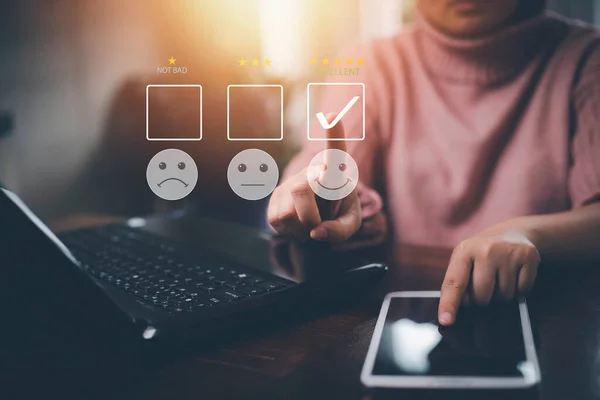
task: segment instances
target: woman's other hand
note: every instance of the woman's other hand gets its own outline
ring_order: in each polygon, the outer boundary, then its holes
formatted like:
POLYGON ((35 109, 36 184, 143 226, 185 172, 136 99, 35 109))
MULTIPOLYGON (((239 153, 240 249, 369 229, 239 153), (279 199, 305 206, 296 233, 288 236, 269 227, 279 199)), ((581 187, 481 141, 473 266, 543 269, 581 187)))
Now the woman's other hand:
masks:
POLYGON ((475 236, 460 243, 454 250, 442 285, 440 303, 438 313, 439 322, 443 325, 451 325, 455 322, 458 309, 463 300, 480 305, 486 305, 495 297, 505 300, 510 300, 529 291, 534 284, 540 259, 540 255, 529 234, 525 230, 500 224, 482 232, 475 236))

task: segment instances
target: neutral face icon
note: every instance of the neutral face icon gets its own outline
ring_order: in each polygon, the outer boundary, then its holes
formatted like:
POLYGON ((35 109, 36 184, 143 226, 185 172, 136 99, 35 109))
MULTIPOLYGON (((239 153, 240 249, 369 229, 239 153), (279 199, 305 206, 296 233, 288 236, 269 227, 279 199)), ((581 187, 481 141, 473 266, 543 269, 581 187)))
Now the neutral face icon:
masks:
POLYGON ((307 171, 307 177, 309 184, 316 195, 324 199, 334 201, 343 199, 353 191, 358 183, 359 173, 357 165, 353 158, 347 153, 338 149, 327 149, 317 154, 311 161, 307 171))
POLYGON ((274 159, 267 153, 258 149, 247 149, 237 154, 230 162, 227 172, 227 176, 229 184, 232 190, 240 197, 247 200, 260 200, 270 195, 273 191, 278 183, 279 175, 278 167, 274 159))
POLYGON ((176 149, 166 149, 156 154, 149 163, 147 169, 147 177, 148 185, 155 194, 161 198, 167 200, 178 200, 182 199, 192 192, 197 183, 198 177, 198 172, 197 167, 194 161, 186 152, 176 149))

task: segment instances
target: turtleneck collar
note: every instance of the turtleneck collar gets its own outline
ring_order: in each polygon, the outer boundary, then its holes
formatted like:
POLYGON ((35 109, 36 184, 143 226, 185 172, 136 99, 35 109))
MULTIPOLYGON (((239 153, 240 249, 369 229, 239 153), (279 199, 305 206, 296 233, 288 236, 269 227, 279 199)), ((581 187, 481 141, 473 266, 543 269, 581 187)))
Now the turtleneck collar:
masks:
POLYGON ((550 13, 546 12, 506 28, 496 33, 479 38, 473 39, 454 38, 443 33, 430 24, 422 15, 417 14, 417 28, 421 56, 430 72, 442 79, 466 84, 491 85, 509 79, 517 74, 531 61, 536 57, 545 46, 554 42, 561 25, 558 18, 550 13))

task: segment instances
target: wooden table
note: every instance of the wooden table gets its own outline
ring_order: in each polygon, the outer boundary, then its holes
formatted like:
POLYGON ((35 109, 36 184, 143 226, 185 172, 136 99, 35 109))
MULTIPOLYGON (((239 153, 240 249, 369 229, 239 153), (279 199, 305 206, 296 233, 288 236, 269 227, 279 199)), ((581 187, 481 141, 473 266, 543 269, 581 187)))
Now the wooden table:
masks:
MULTIPOLYGON (((398 245, 393 247, 390 258, 390 271, 382 283, 357 304, 339 312, 281 328, 276 322, 261 336, 248 339, 240 331, 238 342, 220 349, 189 356, 186 360, 151 367, 152 372, 137 373, 135 378, 124 377, 119 385, 85 383, 86 393, 78 398, 90 398, 104 388, 102 398, 178 399, 348 399, 388 398, 417 399, 429 398, 462 399, 467 395, 454 392, 369 393, 362 386, 359 377, 383 295, 392 290, 439 290, 450 251, 442 249, 418 248, 398 245)), ((553 268, 542 268, 535 288, 528 298, 542 372, 542 384, 537 394, 527 393, 528 398, 554 399, 559 400, 600 398, 600 268, 582 267, 576 264, 553 268)), ((73 222, 98 223, 104 220, 90 217, 74 219, 56 229, 74 226, 73 222)), ((477 393, 472 398, 518 398, 504 394, 477 393)), ((103 382, 102 372, 97 380, 94 376, 89 382, 103 382)))

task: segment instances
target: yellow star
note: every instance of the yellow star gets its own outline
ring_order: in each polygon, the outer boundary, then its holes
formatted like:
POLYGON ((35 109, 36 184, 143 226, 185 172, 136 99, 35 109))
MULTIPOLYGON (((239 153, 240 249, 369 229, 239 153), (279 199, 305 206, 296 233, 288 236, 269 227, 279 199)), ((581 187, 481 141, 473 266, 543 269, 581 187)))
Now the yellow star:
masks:
POLYGON ((362 65, 364 61, 362 58, 361 58, 357 60, 357 63, 360 65, 362 65))
POLYGON ((335 63, 339 65, 341 62, 341 61, 339 58, 335 60, 335 63))
POLYGON ((352 59, 347 59, 347 64, 352 64, 353 60, 352 62, 352 59))
POLYGON ((175 57, 170 57, 172 58, 168 59, 169 63, 169 65, 171 65, 175 64, 176 60, 176 59, 173 58, 175 57))
POLYGON ((316 64, 316 59, 315 58, 311 58, 310 61, 311 64, 316 64))
POLYGON ((258 66, 260 62, 255 58, 252 62, 254 66, 258 66))
POLYGON ((239 65, 241 66, 245 66, 246 65, 246 61, 243 57, 242 59, 238 60, 239 65))
POLYGON ((326 65, 329 63, 329 59, 325 58, 323 60, 322 58, 322 63, 326 65))
POLYGON ((267 58, 266 60, 265 58, 265 63, 267 66, 271 66, 272 60, 271 60, 267 58))

